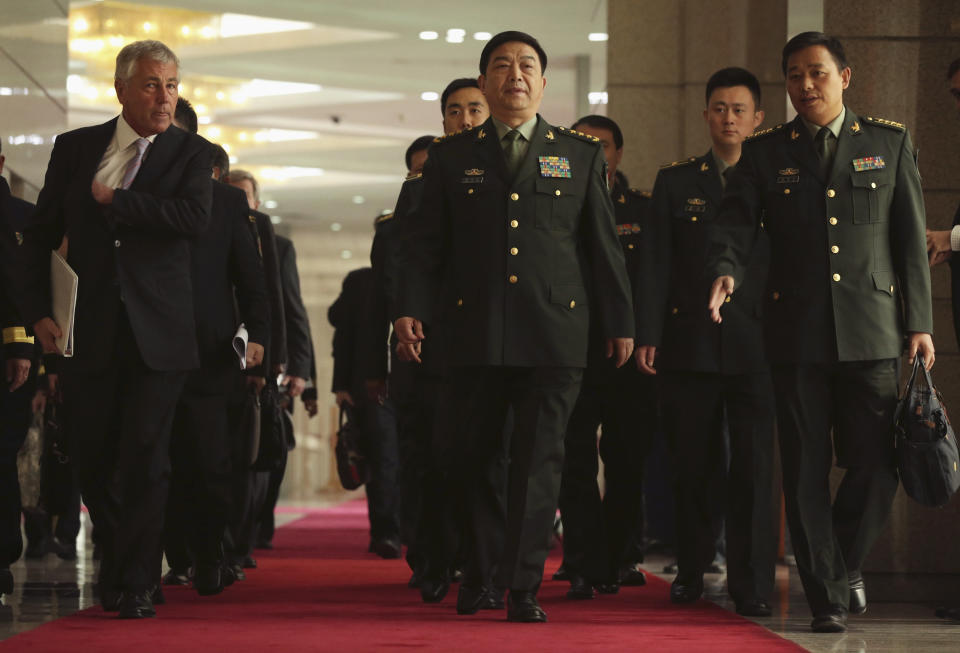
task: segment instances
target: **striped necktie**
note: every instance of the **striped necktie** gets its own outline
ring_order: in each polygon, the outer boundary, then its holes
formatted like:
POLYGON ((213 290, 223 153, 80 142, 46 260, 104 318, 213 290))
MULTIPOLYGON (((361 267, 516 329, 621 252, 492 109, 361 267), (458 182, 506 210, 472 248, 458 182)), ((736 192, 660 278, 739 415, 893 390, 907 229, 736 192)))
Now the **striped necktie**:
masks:
POLYGON ((128 163, 126 169, 121 185, 121 189, 128 189, 135 178, 141 166, 145 152, 150 144, 150 140, 140 137, 135 143, 137 151, 128 163))

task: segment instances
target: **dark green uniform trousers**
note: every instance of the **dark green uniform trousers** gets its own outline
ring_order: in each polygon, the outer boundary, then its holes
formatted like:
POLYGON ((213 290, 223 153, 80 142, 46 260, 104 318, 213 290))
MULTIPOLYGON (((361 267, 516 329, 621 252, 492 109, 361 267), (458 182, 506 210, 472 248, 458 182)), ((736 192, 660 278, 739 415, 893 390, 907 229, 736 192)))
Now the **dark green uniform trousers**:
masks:
POLYGON ((558 500, 564 451, 563 436, 580 388, 582 368, 479 366, 451 368, 438 420, 439 437, 434 441, 435 453, 452 485, 451 489, 462 496, 470 514, 468 540, 471 546, 463 583, 468 586, 492 585, 519 591, 537 591, 541 582, 558 500), (504 438, 508 438, 509 463, 505 507, 496 471, 502 460, 504 438), (508 433, 504 428, 508 408, 513 410, 513 428, 508 433))
POLYGON ((898 359, 797 365, 775 365, 772 370, 776 398, 787 515, 794 552, 807 599, 814 614, 833 606, 849 606, 848 572, 858 572, 887 519, 898 484, 894 455, 893 416, 897 400, 898 359), (838 466, 846 469, 832 505, 829 477, 835 452, 838 466))

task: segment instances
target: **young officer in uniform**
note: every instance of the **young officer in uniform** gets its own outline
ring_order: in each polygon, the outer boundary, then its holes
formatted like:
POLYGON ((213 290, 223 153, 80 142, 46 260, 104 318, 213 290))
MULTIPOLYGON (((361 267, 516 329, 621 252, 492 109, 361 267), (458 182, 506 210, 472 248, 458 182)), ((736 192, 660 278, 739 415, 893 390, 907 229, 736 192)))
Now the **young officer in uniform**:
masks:
MULTIPOLYGON (((618 369, 605 356, 601 322, 598 315, 593 315, 587 365, 580 394, 570 418, 565 437, 565 455, 559 502, 563 525, 563 568, 571 585, 568 597, 574 599, 594 599, 594 586, 604 593, 616 593, 622 580, 631 585, 645 584, 644 574, 625 561, 627 543, 641 519, 643 498, 643 464, 656 424, 656 389, 652 379, 643 375, 631 364, 618 369), (605 490, 602 500, 597 482, 598 466, 597 429, 602 425, 599 452, 604 462, 605 490)), ((589 115, 581 118, 573 125, 573 129, 597 138, 603 147, 608 167, 608 184, 615 211, 616 229, 627 265, 632 287, 637 283, 637 260, 650 215, 651 193, 628 188, 623 177, 616 174, 623 151, 623 135, 617 123, 605 116, 589 115)), ((605 293, 604 287, 592 288, 594 294, 605 293)))
POLYGON ((598 140, 547 124, 537 113, 545 84, 546 54, 535 38, 522 32, 503 32, 490 40, 481 53, 479 82, 492 116, 480 127, 442 139, 432 147, 424 170, 422 198, 410 215, 411 231, 403 240, 400 311, 394 327, 402 344, 414 345, 424 339, 423 323, 443 322, 450 397, 443 404, 439 427, 452 436, 446 462, 469 502, 472 550, 457 601, 459 613, 474 614, 494 585, 509 588, 507 615, 511 621, 540 622, 547 620, 536 599, 557 504, 563 455, 563 437, 586 363, 590 314, 599 311, 608 353, 620 366, 632 355, 634 327, 629 285, 606 184, 606 163, 598 140), (507 409, 513 410, 506 508, 491 469, 502 456, 507 409), (592 287, 605 287, 604 293, 589 307, 588 291, 592 287))
POLYGON ((710 152, 665 166, 658 175, 654 190, 654 237, 647 240, 641 298, 638 302, 638 365, 647 374, 659 374, 664 425, 674 450, 678 572, 670 591, 674 603, 695 602, 703 593, 703 574, 713 559, 722 508, 717 498, 727 496, 726 528, 729 590, 741 615, 768 616, 771 611, 768 601, 773 589, 776 539, 773 529, 772 471, 774 427, 774 404, 768 368, 763 351, 760 313, 768 260, 767 242, 762 237, 747 261, 744 287, 724 306, 724 324, 714 324, 702 306, 711 281, 704 276, 709 230, 716 218, 725 184, 740 157, 742 141, 762 122, 759 81, 752 73, 741 68, 725 68, 713 74, 707 83, 704 116, 713 143, 710 152), (715 466, 725 460, 724 421, 729 430, 730 460, 727 488, 716 487, 715 466))
POLYGON ((928 367, 934 363, 930 282, 925 243, 925 215, 915 151, 906 128, 900 123, 855 114, 843 105, 843 93, 852 75, 840 41, 817 32, 804 32, 789 40, 781 55, 787 90, 798 116, 792 121, 749 138, 725 192, 707 268, 714 280, 708 304, 715 322, 721 322, 727 297, 736 305, 741 287, 749 281, 749 258, 761 231, 769 237, 771 256, 764 310, 764 328, 776 399, 787 514, 798 568, 813 616, 814 632, 844 632, 848 614, 865 612, 867 601, 860 568, 885 522, 898 485, 891 424, 897 399, 898 366, 905 339, 910 362, 919 352, 928 367), (847 470, 832 502, 829 477, 834 452, 839 466, 847 470))

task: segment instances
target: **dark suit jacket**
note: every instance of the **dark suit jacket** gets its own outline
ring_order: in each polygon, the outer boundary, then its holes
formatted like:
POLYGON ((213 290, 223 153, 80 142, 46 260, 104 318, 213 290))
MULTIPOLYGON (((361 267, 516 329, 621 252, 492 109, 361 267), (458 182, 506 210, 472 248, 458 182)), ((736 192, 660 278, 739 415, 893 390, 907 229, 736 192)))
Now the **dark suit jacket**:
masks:
POLYGON ((283 296, 287 353, 287 374, 309 380, 312 355, 311 335, 308 316, 302 301, 295 249, 291 240, 278 234, 276 240, 283 296))
POLYGON ((357 402, 364 396, 364 381, 357 363, 362 360, 364 348, 368 343, 360 337, 362 322, 366 314, 367 300, 373 278, 372 268, 366 267, 350 272, 344 279, 341 293, 328 310, 328 321, 335 328, 333 342, 334 370, 332 384, 332 392, 349 391, 357 402))
POLYGON ((17 296, 25 320, 31 324, 51 314, 50 283, 50 252, 59 246, 64 235, 69 237, 68 262, 80 278, 75 320, 75 354, 69 365, 76 370, 95 371, 112 363, 119 312, 126 311, 142 358, 149 368, 165 371, 194 369, 198 364, 191 272, 190 241, 206 230, 210 217, 211 194, 209 145, 203 138, 172 126, 156 137, 130 189, 117 189, 111 206, 102 208, 93 199, 90 188, 98 166, 115 130, 117 118, 106 123, 65 133, 57 137, 33 219, 24 231, 24 241, 18 257, 25 278, 17 296))
POLYGON ((14 287, 22 282, 21 275, 12 264, 22 238, 22 233, 34 209, 34 205, 21 199, 12 196, 5 179, 0 176, 0 256, 5 263, 0 270, 0 330, 3 346, 0 350, 0 371, 5 360, 11 358, 35 359, 35 351, 30 326, 25 324, 18 311, 12 295, 14 287))
POLYGON ((270 309, 270 322, 269 337, 265 343, 264 367, 268 369, 274 365, 285 365, 287 360, 286 329, 283 290, 280 271, 280 265, 275 234, 269 215, 249 209, 249 222, 262 260, 270 309))
POLYGON ((540 116, 526 156, 515 178, 509 180, 504 157, 492 119, 477 128, 439 139, 432 147, 424 170, 422 199, 410 214, 411 238, 403 238, 400 314, 429 323, 442 322, 448 344, 445 359, 451 365, 538 366, 586 367, 590 311, 599 311, 603 337, 634 337, 634 324, 628 278, 614 223, 613 209, 606 183, 606 161, 597 139, 552 126, 540 116), (590 305, 587 292, 591 284, 603 289, 590 305))
POLYGON ((914 148, 906 128, 898 123, 858 116, 848 107, 829 178, 820 174, 813 139, 799 117, 790 123, 754 135, 745 141, 742 156, 724 194, 709 267, 712 276, 731 274, 739 284, 744 280, 744 271, 762 220, 771 248, 768 288, 763 314, 768 355, 771 363, 796 363, 877 360, 901 356, 904 331, 933 333, 930 277, 926 251, 924 207, 914 148))
POLYGON ((639 345, 657 345, 657 368, 671 370, 738 374, 761 371, 766 368, 761 319, 761 311, 769 258, 768 244, 765 235, 758 235, 754 249, 749 255, 742 281, 730 301, 722 309, 723 322, 715 325, 710 318, 707 306, 712 279, 706 274, 708 234, 718 215, 723 190, 712 152, 667 166, 659 171, 654 188, 652 236, 646 243, 642 264, 645 270, 638 300, 639 345))
POLYGON ((231 344, 239 322, 243 322, 248 330, 250 341, 264 345, 268 332, 270 311, 262 265, 256 249, 256 245, 248 226, 248 207, 244 191, 213 180, 212 216, 209 228, 194 241, 192 249, 192 263, 195 313, 201 368, 238 368, 237 357, 231 344), (239 313, 237 317, 234 302, 234 289, 239 313))

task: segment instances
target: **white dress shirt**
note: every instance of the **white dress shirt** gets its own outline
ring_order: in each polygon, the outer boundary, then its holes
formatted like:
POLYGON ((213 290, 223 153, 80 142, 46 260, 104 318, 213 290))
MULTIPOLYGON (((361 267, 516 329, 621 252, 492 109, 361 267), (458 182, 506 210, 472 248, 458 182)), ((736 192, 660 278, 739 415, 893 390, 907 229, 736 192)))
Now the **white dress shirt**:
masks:
MULTIPOLYGON (((136 141, 141 137, 127 122, 122 114, 117 119, 115 132, 101 159, 94 179, 111 188, 119 188, 123 181, 128 163, 137 154, 136 141)), ((146 137, 152 145, 157 134, 146 137)), ((148 155, 144 154, 144 161, 148 155)))

